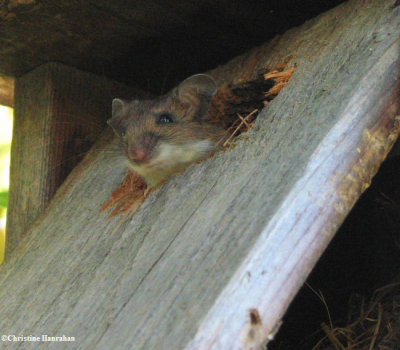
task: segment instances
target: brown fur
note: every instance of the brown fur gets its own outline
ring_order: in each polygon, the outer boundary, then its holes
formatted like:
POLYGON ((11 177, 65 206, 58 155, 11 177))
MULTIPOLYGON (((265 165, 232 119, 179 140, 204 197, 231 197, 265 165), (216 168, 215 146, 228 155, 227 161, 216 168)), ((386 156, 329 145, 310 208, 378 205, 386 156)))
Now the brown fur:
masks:
POLYGON ((120 138, 122 148, 133 168, 141 174, 149 185, 156 185, 155 181, 160 182, 171 174, 181 170, 192 162, 205 159, 225 134, 225 130, 206 119, 211 99, 217 90, 213 79, 205 75, 197 75, 187 79, 176 88, 164 96, 152 100, 136 101, 125 103, 119 100, 113 102, 113 116, 109 123, 120 138), (162 165, 153 166, 152 161, 157 161, 157 158, 170 151, 171 157, 167 160, 163 159, 162 165), (173 118, 173 122, 162 124, 158 123, 158 117, 166 113, 173 118), (138 149, 145 154, 145 161, 134 159, 138 149), (186 152, 186 148, 190 148, 190 152, 186 152), (153 174, 148 175, 150 169, 153 174))

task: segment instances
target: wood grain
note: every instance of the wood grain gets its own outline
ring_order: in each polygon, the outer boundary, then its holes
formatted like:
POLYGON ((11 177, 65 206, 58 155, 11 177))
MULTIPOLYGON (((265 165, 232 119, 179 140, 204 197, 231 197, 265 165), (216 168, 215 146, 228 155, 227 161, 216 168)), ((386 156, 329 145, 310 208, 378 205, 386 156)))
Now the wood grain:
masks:
POLYGON ((79 71, 58 63, 50 63, 42 66, 16 80, 13 137, 11 151, 11 162, 9 206, 7 215, 7 254, 11 251, 29 227, 44 210, 57 189, 68 174, 90 148, 104 129, 111 112, 110 104, 113 97, 117 94, 127 97, 132 95, 134 90, 95 75, 79 71))
MULTIPOLYGON (((230 150, 187 170, 150 195, 139 210, 131 217, 117 217, 110 220, 98 211, 125 174, 123 160, 110 154, 114 146, 111 134, 105 134, 96 147, 72 173, 57 193, 50 206, 0 270, 1 328, 3 333, 44 334, 76 336, 77 342, 64 348, 98 349, 255 349, 273 336, 286 309, 354 203, 365 189, 398 136, 399 79, 400 8, 393 8, 394 1, 350 1, 211 72, 219 83, 250 76, 260 68, 273 67, 290 55, 297 68, 290 82, 261 113, 254 128, 230 150), (250 340, 251 314, 257 314, 257 337, 250 340)), ((58 348, 59 344, 44 343, 43 348, 58 348)), ((19 348, 28 349, 31 344, 21 344, 19 348)))
POLYGON ((154 93, 165 92, 185 76, 228 59, 238 52, 242 53, 264 40, 327 9, 344 0, 308 1, 305 6, 296 5, 293 9, 293 0, 279 0, 253 1, 250 5, 246 2, 231 0, 130 0, 100 0, 94 1, 62 0, 9 0, 0 2, 0 73, 18 77, 45 63, 55 61, 132 85, 139 82, 146 91, 150 87, 154 93))
POLYGON ((3 105, 9 107, 13 107, 14 101, 14 89, 15 79, 11 77, 2 75, 0 75, 0 105, 3 105))

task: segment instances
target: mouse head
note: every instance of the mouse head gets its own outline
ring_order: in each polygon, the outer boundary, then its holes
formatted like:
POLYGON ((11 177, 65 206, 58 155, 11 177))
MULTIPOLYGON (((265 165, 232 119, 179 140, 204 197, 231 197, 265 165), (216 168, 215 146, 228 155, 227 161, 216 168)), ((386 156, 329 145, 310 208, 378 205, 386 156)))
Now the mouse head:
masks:
POLYGON ((224 134, 223 130, 209 123, 206 119, 211 99, 217 90, 215 82, 209 75, 200 74, 189 77, 178 86, 167 94, 152 100, 148 100, 125 102, 119 99, 114 99, 112 105, 112 117, 108 122, 119 138, 123 149, 133 169, 143 176, 148 184, 152 185, 164 179, 170 174, 185 168, 188 164, 206 157, 224 134))

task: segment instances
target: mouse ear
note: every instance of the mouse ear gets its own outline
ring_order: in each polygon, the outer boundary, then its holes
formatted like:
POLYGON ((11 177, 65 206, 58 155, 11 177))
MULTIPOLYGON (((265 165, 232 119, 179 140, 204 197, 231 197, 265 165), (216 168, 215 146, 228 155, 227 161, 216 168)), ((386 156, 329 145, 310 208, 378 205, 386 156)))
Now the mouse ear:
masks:
POLYGON ((122 111, 125 105, 125 102, 122 100, 118 98, 114 98, 112 102, 112 117, 114 117, 122 111))
POLYGON ((211 76, 204 74, 196 74, 184 80, 177 88, 177 94, 179 98, 184 101, 191 101, 195 98, 205 97, 209 99, 217 92, 217 88, 216 84, 214 80, 211 76))
POLYGON ((116 134, 121 137, 124 136, 124 135, 126 131, 126 127, 123 121, 123 114, 121 114, 122 111, 125 105, 125 103, 122 99, 115 98, 112 102, 112 118, 107 121, 107 124, 110 125, 116 134))

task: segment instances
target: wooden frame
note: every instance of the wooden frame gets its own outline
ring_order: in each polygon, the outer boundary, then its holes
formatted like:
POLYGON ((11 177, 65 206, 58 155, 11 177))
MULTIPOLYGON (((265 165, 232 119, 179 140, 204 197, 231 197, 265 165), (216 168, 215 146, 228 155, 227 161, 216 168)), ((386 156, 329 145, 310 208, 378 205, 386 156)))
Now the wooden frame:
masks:
POLYGON ((14 101, 14 89, 15 79, 11 77, 5 76, 0 75, 0 105, 4 105, 8 107, 13 107, 14 101))
POLYGON ((68 174, 93 144, 104 129, 110 113, 110 104, 115 93, 125 96, 132 95, 134 90, 95 75, 79 71, 58 63, 50 63, 41 66, 16 80, 13 137, 11 152, 10 187, 9 203, 7 219, 7 252, 9 253, 22 238, 26 231, 43 212, 52 196, 68 174))

